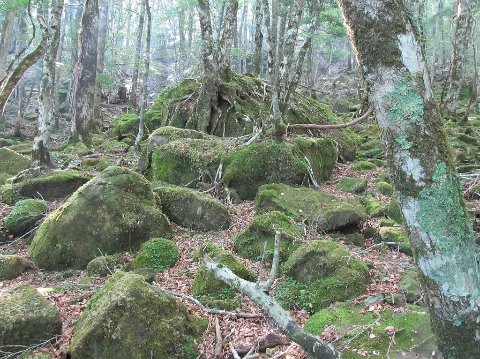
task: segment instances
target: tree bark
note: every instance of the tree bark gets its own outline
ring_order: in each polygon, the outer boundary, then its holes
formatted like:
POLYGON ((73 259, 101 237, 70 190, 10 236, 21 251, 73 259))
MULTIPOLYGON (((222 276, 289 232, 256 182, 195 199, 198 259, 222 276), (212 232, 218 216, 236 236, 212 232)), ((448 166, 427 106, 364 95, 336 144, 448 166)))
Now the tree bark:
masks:
POLYGON ((8 10, 5 15, 1 33, 0 44, 0 78, 3 78, 6 74, 7 61, 8 57, 8 52, 11 44, 13 32, 13 26, 15 18, 15 10, 8 10))
POLYGON ((142 41, 144 28, 145 10, 145 0, 141 0, 141 5, 139 18, 139 22, 137 32, 137 37, 135 55, 134 66, 132 80, 132 86, 130 99, 130 103, 134 108, 138 108, 138 98, 137 94, 138 88, 138 81, 142 48, 142 41))
POLYGON ((262 59, 262 49, 263 39, 262 24, 263 20, 262 1, 260 0, 256 0, 255 11, 255 32, 254 41, 255 45, 252 63, 253 74, 260 75, 261 71, 262 59))
POLYGON ((415 258, 429 305, 433 330, 437 337, 439 347, 446 359, 472 359, 480 357, 480 345, 478 324, 480 320, 480 272, 476 241, 471 224, 467 219, 460 182, 455 172, 445 134, 442 129, 442 119, 435 103, 421 46, 407 13, 403 1, 393 0, 338 0, 367 83, 369 99, 374 109, 387 151, 391 176, 409 235, 415 258))
POLYGON ((230 58, 231 50, 233 46, 236 35, 237 29, 237 22, 238 0, 229 0, 225 6, 224 17, 218 43, 218 61, 219 69, 222 70, 230 66, 230 58))
POLYGON ((80 49, 78 59, 73 72, 73 88, 72 115, 71 141, 81 141, 89 145, 91 133, 93 129, 93 115, 97 65, 98 18, 99 14, 98 0, 85 0, 82 16, 81 25, 81 29, 79 37, 80 49))

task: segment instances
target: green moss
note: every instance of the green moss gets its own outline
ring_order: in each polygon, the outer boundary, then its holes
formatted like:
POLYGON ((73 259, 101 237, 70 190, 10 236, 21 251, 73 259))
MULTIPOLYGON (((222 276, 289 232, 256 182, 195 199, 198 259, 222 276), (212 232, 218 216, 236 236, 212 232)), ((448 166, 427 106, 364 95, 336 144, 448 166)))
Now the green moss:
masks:
POLYGON ((275 183, 300 184, 306 180, 307 176, 307 165, 303 155, 297 147, 283 142, 271 141, 267 141, 238 148, 230 153, 227 158, 223 179, 226 185, 234 189, 242 199, 253 199, 259 187, 268 183, 275 183))
POLYGON ((302 153, 306 158, 312 170, 313 175, 318 182, 325 181, 330 179, 337 160, 337 148, 335 144, 331 139, 327 138, 314 139, 310 138, 297 137, 294 141, 295 145, 297 145, 302 153))
POLYGON ((125 265, 124 260, 122 255, 114 255, 100 256, 93 259, 89 262, 86 268, 86 271, 89 276, 98 276, 102 277, 107 276, 120 269, 121 271, 125 265))
POLYGON ((392 196, 394 191, 393 186, 387 182, 379 181, 376 185, 377 190, 382 194, 388 196, 392 196))
POLYGON ((343 192, 355 194, 364 192, 366 190, 368 181, 361 178, 343 178, 336 186, 337 189, 343 192))
POLYGON ((404 223, 403 222, 403 217, 400 206, 399 206, 398 202, 394 197, 390 202, 388 206, 387 211, 386 213, 389 218, 400 224, 404 223))
MULTIPOLYGON (((389 121, 398 124, 422 125, 424 122, 424 105, 422 97, 417 94, 410 83, 404 81, 400 81, 395 84, 395 90, 388 95, 386 101, 388 108, 388 112, 387 117, 389 121)), ((408 141, 406 137, 404 141, 408 141)))
POLYGON ((291 221, 285 214, 275 211, 260 215, 257 215, 250 224, 233 239, 234 243, 234 249, 236 253, 245 258, 256 260, 263 258, 271 262, 273 255, 275 231, 279 230, 282 234, 280 245, 280 260, 285 261, 288 257, 298 246, 299 239, 303 236, 303 229, 291 221))
POLYGON ((1 201, 7 204, 12 205, 15 203, 16 199, 14 188, 12 184, 6 184, 0 187, 0 197, 1 201))
POLYGON ((299 187, 297 188, 282 184, 269 184, 261 187, 258 192, 255 202, 256 207, 259 212, 266 212, 274 210, 280 211, 298 220, 305 220, 307 223, 315 226, 320 233, 336 230, 346 226, 356 225, 361 220, 366 217, 365 210, 359 201, 354 198, 344 198, 333 196, 322 191, 299 187))
POLYGON ((38 220, 41 219, 48 206, 46 202, 42 200, 32 199, 18 201, 10 213, 3 219, 5 227, 8 231, 15 235, 22 235, 33 229, 38 220))
POLYGON ((31 164, 30 160, 26 157, 8 148, 0 148, 0 173, 7 174, 13 176, 22 171, 26 169, 30 168, 31 164))
POLYGON ((85 170, 91 170, 102 171, 104 170, 112 164, 111 160, 107 157, 101 156, 102 157, 91 158, 87 158, 83 160, 81 164, 81 168, 85 170))
POLYGON ((363 171, 366 170, 371 170, 376 168, 378 167, 374 164, 368 161, 358 161, 352 166, 351 170, 357 172, 363 171))
POLYGON ((399 283, 399 287, 400 291, 404 294, 405 298, 408 303, 413 303, 419 300, 419 299, 423 294, 419 279, 418 278, 418 274, 416 270, 411 269, 406 271, 402 274, 402 278, 399 283))
POLYGON ((136 114, 126 114, 116 117, 111 120, 110 127, 108 131, 110 135, 118 137, 127 134, 131 134, 135 135, 138 131, 139 125, 139 116, 136 114))
POLYGON ((31 264, 27 260, 22 257, 15 255, 0 255, 0 280, 8 280, 16 278, 27 270, 31 268, 31 264))
POLYGON ((180 254, 173 241, 161 238, 154 238, 144 243, 132 264, 132 269, 147 268, 151 268, 159 272, 161 272, 168 268, 173 267, 180 258, 180 254))
POLYGON ((466 134, 461 133, 457 135, 457 139, 467 144, 474 145, 478 145, 478 141, 477 138, 466 134))
POLYGON ((404 229, 397 227, 381 227, 379 232, 381 240, 384 242, 393 242, 399 244, 398 249, 399 251, 412 256, 412 250, 410 244, 409 238, 407 233, 404 229))

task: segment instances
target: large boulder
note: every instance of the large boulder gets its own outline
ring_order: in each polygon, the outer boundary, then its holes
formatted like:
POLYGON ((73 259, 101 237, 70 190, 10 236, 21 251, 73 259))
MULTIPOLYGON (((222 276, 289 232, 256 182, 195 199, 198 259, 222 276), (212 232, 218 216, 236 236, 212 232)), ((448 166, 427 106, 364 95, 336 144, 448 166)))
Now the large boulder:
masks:
POLYGON ((4 148, 0 148, 0 172, 8 175, 13 176, 26 169, 30 168, 32 162, 26 157, 8 148, 4 148))
POLYGON ((171 221, 183 227, 204 231, 228 229, 230 219, 227 207, 218 200, 212 197, 194 190, 182 187, 166 186, 153 188, 155 192, 159 195, 161 199, 163 211, 171 221))
POLYGON ((112 254, 129 250, 137 250, 143 242, 153 237, 171 237, 171 226, 165 215, 158 209, 156 199, 149 182, 142 176, 125 168, 112 166, 77 190, 67 201, 47 218, 38 229, 30 247, 30 254, 37 265, 43 269, 85 268, 89 261, 98 256, 100 252, 104 254, 112 254))
POLYGON ((42 218, 48 206, 47 201, 36 199, 26 199, 17 202, 10 213, 3 219, 5 228, 14 235, 22 235, 33 229, 38 221, 42 218))
POLYGON ((277 210, 299 220, 304 220, 309 224, 315 226, 318 231, 322 233, 341 229, 344 227, 355 225, 366 217, 365 209, 357 199, 353 198, 346 198, 334 196, 319 190, 300 187, 293 187, 282 184, 269 184, 261 187, 258 192, 256 198, 256 207, 258 211, 265 212, 277 210))
POLYGON ((4 255, 0 254, 0 280, 9 280, 13 279, 17 277, 26 271, 31 268, 31 263, 24 258, 17 255, 4 255))
POLYGON ((355 258, 351 258, 348 251, 339 244, 329 240, 315 240, 297 249, 290 257, 283 268, 287 278, 276 287, 275 297, 286 307, 299 307, 310 312, 314 312, 328 306, 337 301, 343 301, 354 298, 363 293, 367 288, 366 284, 369 275, 369 271, 365 263, 355 258))
POLYGON ((187 308, 168 295, 146 283, 141 275, 118 272, 106 283, 104 287, 89 300, 87 308, 81 315, 75 324, 71 344, 68 350, 71 359, 147 359, 151 358, 188 359, 193 359, 198 356, 196 341, 201 339, 201 335, 206 328, 206 321, 188 313, 187 308))
POLYGON ((330 179, 337 161, 338 154, 336 143, 330 138, 320 138, 298 137, 294 139, 294 144, 299 148, 307 162, 311 170, 311 174, 315 178, 317 182, 326 181, 330 179))
POLYGON ((21 345, 27 347, 53 337, 61 333, 62 323, 59 311, 46 299, 39 294, 36 289, 28 285, 23 284, 15 287, 0 295, 0 346, 7 346, 21 345))

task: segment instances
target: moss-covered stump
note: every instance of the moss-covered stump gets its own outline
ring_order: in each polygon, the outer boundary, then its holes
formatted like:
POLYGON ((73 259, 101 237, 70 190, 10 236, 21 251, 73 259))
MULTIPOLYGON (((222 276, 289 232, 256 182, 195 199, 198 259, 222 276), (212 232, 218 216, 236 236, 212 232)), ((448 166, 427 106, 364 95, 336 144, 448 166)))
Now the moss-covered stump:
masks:
POLYGON ((3 219, 5 227, 8 231, 17 236, 22 235, 33 229, 37 221, 41 219, 48 206, 47 202, 37 199, 25 199, 17 202, 9 214, 3 219))
POLYGON ((13 279, 17 277, 26 271, 31 268, 31 264, 25 258, 15 255, 0 255, 0 280, 9 280, 13 279))
POLYGON ((346 303, 338 303, 316 313, 306 322, 305 329, 314 335, 319 335, 329 326, 335 326, 335 331, 343 337, 335 343, 340 347, 344 343, 348 343, 347 349, 343 353, 342 358, 349 359, 359 359, 367 357, 384 358, 430 358, 433 352, 438 353, 438 348, 435 344, 435 338, 430 328, 430 321, 428 312, 425 308, 409 305, 404 311, 400 312, 389 309, 383 310, 377 318, 370 312, 361 313, 362 306, 346 303), (369 326, 370 330, 364 330, 365 326, 369 326), (394 333, 394 340, 391 339, 394 333))
POLYGON ((162 238, 153 238, 143 244, 138 254, 132 264, 132 269, 149 268, 159 272, 161 272, 168 268, 172 268, 180 258, 180 254, 174 242, 170 240, 162 238))
POLYGON ((12 176, 13 176, 26 169, 30 168, 32 162, 26 157, 8 148, 0 148, 0 173, 6 174, 12 176))
POLYGON ((409 238, 407 232, 403 228, 397 227, 381 227, 379 231, 380 239, 383 242, 394 243, 398 243, 398 246, 395 245, 391 247, 393 248, 397 247, 399 251, 408 255, 412 255, 412 250, 410 245, 409 238))
POLYGON ((361 193, 365 191, 368 183, 367 180, 361 178, 351 177, 346 177, 348 178, 343 178, 336 186, 337 189, 343 192, 355 194, 361 193))
POLYGON ((7 349, 8 346, 19 345, 28 346, 39 343, 60 334, 62 327, 62 323, 60 315, 57 309, 46 299, 39 294, 36 289, 28 285, 24 284, 11 289, 0 295, 0 345, 5 346, 3 349, 7 349))
POLYGON ((182 186, 189 185, 193 187, 199 182, 205 179, 210 183, 210 178, 214 178, 219 165, 222 161, 227 151, 220 141, 196 139, 184 139, 170 142, 155 149, 152 154, 151 167, 146 173, 152 180, 156 180, 182 186))
POLYGON ((169 186, 157 187, 153 190, 160 196, 162 204, 162 210, 172 222, 184 227, 196 230, 206 231, 228 229, 230 222, 230 218, 227 207, 218 200, 212 197, 194 190, 186 188, 169 186))
MULTIPOLYGON (((203 303, 216 305, 228 308, 229 304, 228 301, 234 299, 236 295, 235 291, 226 284, 218 279, 210 272, 206 268, 204 264, 201 264, 196 273, 192 285, 192 293, 200 298, 203 303)), ((220 265, 228 268, 239 277, 251 281, 256 281, 256 275, 229 252, 221 249, 211 244, 207 244, 203 252, 209 256, 214 261, 220 265)))
POLYGON ((95 276, 104 277, 110 275, 119 270, 123 270, 125 266, 125 260, 122 254, 117 254, 113 255, 104 255, 97 257, 93 259, 87 264, 86 269, 87 275, 91 276, 95 276))
POLYGON ((138 249, 142 243, 153 237, 171 237, 171 226, 165 215, 158 209, 155 196, 148 181, 142 176, 125 168, 112 166, 77 190, 68 200, 45 220, 37 231, 30 247, 30 254, 37 265, 42 268, 51 270, 69 268, 83 269, 89 261, 98 256, 99 250, 105 255, 138 249))
POLYGON ((283 213, 276 211, 272 211, 265 214, 257 215, 250 224, 233 239, 234 243, 234 251, 239 255, 243 257, 255 260, 259 260, 263 258, 270 263, 273 258, 275 232, 278 230, 282 233, 279 253, 281 261, 286 261, 291 253, 296 249, 303 235, 303 230, 288 217, 283 213))
POLYGON ((299 147, 307 162, 312 171, 313 175, 317 182, 326 181, 330 179, 338 157, 337 147, 333 140, 329 138, 317 138, 319 139, 301 137, 297 137, 294 141, 295 145, 299 147))
POLYGON ((377 167, 374 163, 367 161, 358 161, 351 167, 352 171, 359 172, 363 171, 368 170, 376 169, 377 167))
POLYGON ((68 350, 71 359, 127 359, 164 358, 193 359, 197 357, 196 341, 201 339, 201 335, 206 328, 206 321, 188 313, 188 309, 168 295, 146 283, 141 275, 118 272, 106 283, 102 289, 91 298, 87 305, 87 309, 83 312, 75 324, 71 344, 68 350))
POLYGON ((258 192, 256 198, 256 207, 258 211, 265 212, 276 210, 280 211, 299 220, 305 220, 309 224, 314 225, 319 232, 327 232, 337 230, 347 226, 351 226, 357 224, 366 217, 365 209, 357 199, 337 197, 321 191, 302 187, 293 187, 282 184, 269 184, 261 187, 258 192))
POLYGON ((348 251, 339 244, 329 240, 315 240, 297 249, 290 257, 284 266, 285 280, 278 285, 275 292, 275 296, 281 304, 289 308, 301 308, 312 313, 324 308, 337 301, 343 301, 354 298, 363 293, 367 288, 366 284, 369 273, 366 264, 356 258, 351 258, 348 251))
POLYGON ((402 274, 402 278, 399 284, 399 288, 401 293, 405 296, 406 301, 409 303, 415 303, 419 301, 422 297, 423 293, 418 276, 417 270, 411 269, 406 271, 402 274))

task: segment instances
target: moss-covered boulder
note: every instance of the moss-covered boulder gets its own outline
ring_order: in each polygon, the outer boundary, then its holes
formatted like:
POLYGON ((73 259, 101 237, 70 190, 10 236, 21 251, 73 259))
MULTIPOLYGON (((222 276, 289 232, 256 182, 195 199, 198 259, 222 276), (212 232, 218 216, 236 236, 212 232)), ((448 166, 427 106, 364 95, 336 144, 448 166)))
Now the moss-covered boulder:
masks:
POLYGON ((280 245, 280 249, 279 253, 281 261, 286 261, 291 253, 297 248, 303 235, 303 231, 301 227, 293 222, 289 217, 282 213, 277 211, 272 211, 256 216, 253 220, 244 230, 234 237, 234 251, 242 257, 257 260, 264 258, 266 261, 271 262, 273 258, 275 232, 280 231, 282 235, 280 245))
POLYGON ((224 183, 229 187, 233 188, 237 192, 241 199, 253 199, 259 187, 265 184, 270 183, 302 184, 307 179, 308 168, 302 154, 298 148, 287 143, 270 140, 265 142, 251 144, 251 145, 238 148, 230 153, 226 161, 226 166, 223 177, 224 183))
POLYGON ((125 168, 112 166, 77 190, 68 200, 45 220, 37 231, 30 247, 30 254, 37 265, 44 269, 85 268, 89 261, 98 256, 100 250, 104 255, 117 253, 129 250, 137 250, 143 242, 153 237, 169 237, 171 233, 170 223, 163 213, 158 209, 156 199, 149 182, 142 176, 125 168))
POLYGON ((361 202, 364 206, 366 210, 368 215, 373 218, 386 216, 388 212, 388 205, 377 199, 370 193, 367 193, 361 200, 361 202))
POLYGON ((218 200, 210 196, 188 188, 169 186, 163 186, 154 188, 155 193, 159 195, 161 199, 163 211, 171 221, 183 227, 204 231, 227 229, 230 223, 230 218, 227 207, 218 200))
POLYGON ((406 271, 402 274, 402 278, 399 283, 399 287, 400 291, 405 297, 406 301, 409 303, 415 303, 419 301, 422 297, 423 293, 420 282, 418 276, 417 270, 411 269, 406 271))
POLYGON ((337 160, 338 155, 337 147, 334 141, 329 138, 314 138, 296 137, 293 143, 300 149, 310 168, 314 177, 317 182, 326 181, 330 179, 337 160))
POLYGON ((359 359, 367 357, 388 358, 430 358, 433 352, 438 352, 438 348, 435 344, 435 337, 431 331, 428 311, 421 307, 410 305, 401 311, 389 309, 383 310, 377 318, 370 312, 362 311, 363 306, 347 303, 338 303, 316 313, 306 321, 305 329, 312 334, 319 335, 329 326, 334 326, 336 331, 341 337, 335 343, 339 346, 348 343, 348 349, 343 352, 342 358, 351 359, 359 359), (367 325, 370 330, 364 330, 367 325))
POLYGON ((149 268, 159 272, 161 272, 168 268, 173 267, 180 258, 180 254, 174 242, 170 240, 162 238, 153 238, 143 244, 138 254, 132 264, 132 269, 149 268))
POLYGON ((366 285, 369 274, 366 264, 359 260, 350 257, 348 250, 339 244, 329 240, 315 240, 297 249, 290 257, 284 266, 285 280, 278 285, 275 292, 275 296, 281 304, 289 308, 300 308, 312 312, 322 309, 337 301, 343 301, 354 298, 366 291, 366 285))
MULTIPOLYGON (((196 273, 191 288, 193 294, 200 297, 202 301, 207 303, 211 302, 217 304, 215 301, 219 301, 233 299, 236 295, 235 291, 226 284, 218 279, 210 272, 206 268, 204 264, 201 264, 196 273)), ((251 281, 256 281, 256 275, 229 252, 221 249, 211 244, 207 244, 203 251, 206 254, 215 262, 230 269, 234 273, 241 278, 251 281)), ((221 305, 224 303, 217 303, 221 305)))
POLYGON ((155 149, 152 154, 151 164, 150 168, 146 173, 152 180, 156 180, 182 186, 189 185, 193 187, 196 183, 205 179, 210 181, 210 178, 214 178, 219 165, 227 152, 227 148, 219 141, 198 139, 184 139, 170 142, 155 149))
POLYGON ((374 163, 367 161, 358 161, 351 167, 352 171, 359 172, 363 171, 368 170, 376 169, 377 167, 374 163))
POLYGON ((39 294, 36 289, 28 285, 22 284, 7 291, 0 295, 0 345, 5 347, 16 345, 21 345, 27 347, 38 343, 61 333, 62 327, 62 321, 58 310, 46 299, 39 294))
POLYGON ((95 276, 104 277, 110 275, 119 270, 123 270, 125 266, 125 260, 122 254, 117 254, 113 255, 105 255, 99 256, 91 260, 87 265, 86 269, 87 275, 91 276, 95 276))
POLYGON ((8 148, 2 147, 4 148, 0 148, 0 173, 1 173, 13 176, 26 169, 30 168, 32 162, 26 157, 8 148))
POLYGON ((102 156, 98 157, 92 157, 83 159, 81 163, 81 168, 84 170, 89 170, 102 171, 113 164, 111 160, 107 157, 105 156, 102 156))
POLYGON ((386 213, 389 218, 393 220, 397 223, 402 224, 404 223, 402 212, 397 200, 394 197, 390 202, 387 209, 386 213))
POLYGON ((305 220, 307 223, 315 226, 319 232, 325 232, 337 230, 347 226, 355 225, 366 217, 365 209, 357 199, 353 198, 349 198, 337 197, 322 191, 300 187, 293 187, 282 184, 270 184, 261 187, 257 194, 255 202, 257 210, 261 212, 266 212, 274 210, 280 211, 299 220, 305 220))
POLYGON ((193 359, 198 356, 196 341, 201 339, 201 335, 206 328, 206 321, 188 313, 188 309, 168 295, 164 293, 145 282, 141 275, 118 272, 89 301, 86 309, 75 323, 71 343, 68 351, 71 359, 111 359, 152 358, 193 359))
POLYGON ((393 248, 397 248, 401 252, 412 256, 412 249, 410 245, 409 238, 407 232, 403 228, 397 227, 381 227, 379 231, 380 240, 383 242, 394 243, 398 244, 398 246, 394 245, 389 245, 393 248))
POLYGON ((368 183, 367 180, 361 178, 351 177, 346 177, 348 178, 343 178, 336 186, 337 189, 343 192, 355 194, 361 193, 365 191, 368 183))
POLYGON ((9 280, 13 279, 17 277, 26 271, 31 268, 30 262, 24 258, 17 255, 0 255, 0 280, 9 280))
POLYGON ((108 131, 109 135, 114 136, 118 138, 121 138, 125 136, 134 134, 138 132, 140 118, 139 118, 138 114, 124 114, 111 119, 110 126, 108 131))
POLYGON ((388 183, 383 181, 379 181, 376 185, 376 189, 382 194, 388 196, 392 196, 394 192, 394 189, 392 185, 388 183))
POLYGON ((5 228, 14 235, 22 235, 33 229, 38 220, 42 218, 48 206, 47 202, 37 199, 26 199, 17 202, 9 214, 3 219, 5 228))

